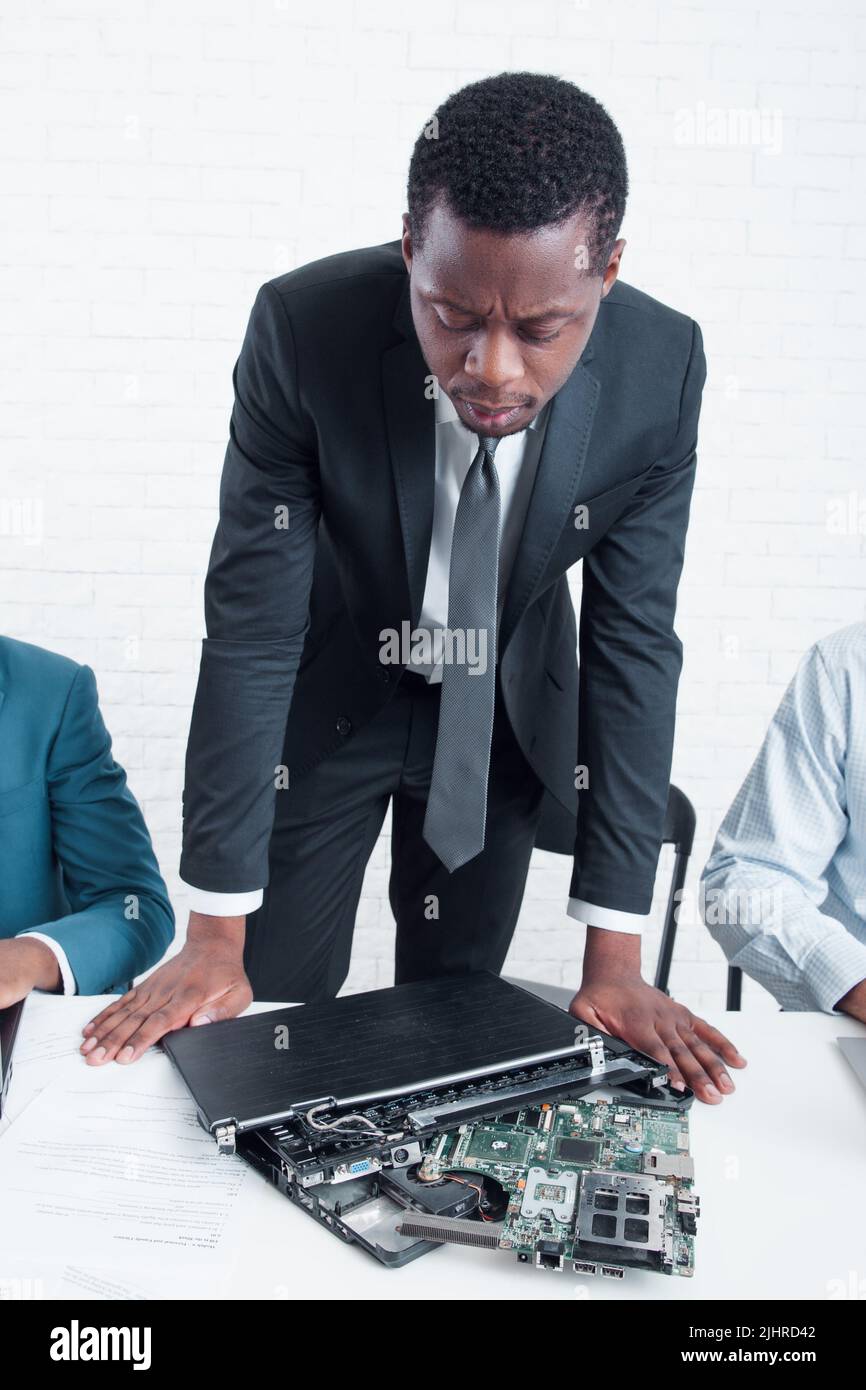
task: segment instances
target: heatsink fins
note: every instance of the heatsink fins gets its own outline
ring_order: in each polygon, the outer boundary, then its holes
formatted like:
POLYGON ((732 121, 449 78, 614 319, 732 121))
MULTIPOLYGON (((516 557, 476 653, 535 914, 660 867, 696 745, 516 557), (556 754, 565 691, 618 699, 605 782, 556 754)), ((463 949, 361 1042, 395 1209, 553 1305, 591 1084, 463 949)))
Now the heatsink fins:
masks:
POLYGON ((420 1212, 405 1217, 397 1228, 400 1235, 437 1242, 457 1244, 479 1248, 495 1249, 499 1247, 503 1231, 502 1222, 490 1223, 457 1218, 446 1218, 420 1212))

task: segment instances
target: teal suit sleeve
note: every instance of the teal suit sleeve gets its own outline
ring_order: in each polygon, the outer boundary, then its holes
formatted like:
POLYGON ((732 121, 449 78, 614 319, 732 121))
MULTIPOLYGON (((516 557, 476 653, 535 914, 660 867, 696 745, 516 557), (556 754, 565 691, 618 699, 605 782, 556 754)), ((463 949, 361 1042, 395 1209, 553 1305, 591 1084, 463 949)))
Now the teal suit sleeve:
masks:
POLYGON ((150 968, 161 958, 174 936, 174 916, 139 806, 127 785, 125 771, 112 759, 111 740, 99 710, 95 676, 90 668, 82 665, 75 675, 48 759, 47 778, 51 809, 53 848, 61 869, 71 914, 31 928, 57 941, 65 952, 81 994, 106 992, 150 968))

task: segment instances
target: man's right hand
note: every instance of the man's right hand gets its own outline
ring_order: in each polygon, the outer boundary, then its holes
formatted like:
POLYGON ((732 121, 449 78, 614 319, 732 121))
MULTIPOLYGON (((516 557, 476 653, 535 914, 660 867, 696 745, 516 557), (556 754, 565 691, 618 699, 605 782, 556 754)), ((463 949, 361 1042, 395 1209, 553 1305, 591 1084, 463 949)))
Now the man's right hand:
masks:
POLYGON ((142 983, 110 1005, 84 1027, 85 1041, 80 1049, 89 1065, 99 1065, 112 1060, 125 1064, 136 1060, 165 1034, 190 1024, 194 1026, 237 1016, 252 1002, 252 990, 243 968, 245 917, 217 918, 193 912, 190 916, 187 939, 180 952, 146 978, 142 983))

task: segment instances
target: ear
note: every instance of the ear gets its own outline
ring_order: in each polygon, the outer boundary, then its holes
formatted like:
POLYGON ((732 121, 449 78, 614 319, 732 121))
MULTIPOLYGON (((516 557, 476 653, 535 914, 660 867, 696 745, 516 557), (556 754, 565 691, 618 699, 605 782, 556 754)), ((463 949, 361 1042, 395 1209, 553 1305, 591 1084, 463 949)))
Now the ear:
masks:
POLYGON ((601 293, 601 298, 606 297, 616 280, 620 269, 622 257, 626 244, 625 239, 618 239, 613 246, 603 278, 603 283, 601 293))
POLYGON ((407 211, 402 216, 402 226, 401 249, 407 272, 411 274, 411 270, 413 255, 410 215, 407 211))

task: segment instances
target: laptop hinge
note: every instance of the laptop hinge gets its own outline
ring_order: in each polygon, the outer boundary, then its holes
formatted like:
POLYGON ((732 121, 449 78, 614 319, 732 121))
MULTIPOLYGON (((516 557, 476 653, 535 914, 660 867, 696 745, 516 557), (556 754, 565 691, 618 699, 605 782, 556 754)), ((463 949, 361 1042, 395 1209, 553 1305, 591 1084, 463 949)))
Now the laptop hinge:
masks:
POLYGON ((213 1132, 219 1153, 233 1155, 236 1151, 236 1141, 237 1127, 235 1121, 215 1126, 213 1132))
POLYGON ((604 1045, 602 1039, 597 1035, 592 1035, 587 1041, 585 1045, 589 1049, 591 1071, 594 1075, 605 1071, 606 1063, 604 1045))

